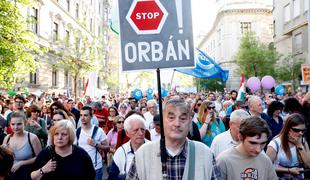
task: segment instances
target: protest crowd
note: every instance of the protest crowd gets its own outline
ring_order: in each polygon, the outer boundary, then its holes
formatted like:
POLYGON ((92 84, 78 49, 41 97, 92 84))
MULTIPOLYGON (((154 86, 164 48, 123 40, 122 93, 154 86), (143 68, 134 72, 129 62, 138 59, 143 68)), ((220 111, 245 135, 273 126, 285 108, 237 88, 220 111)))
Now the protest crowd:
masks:
POLYGON ((111 93, 95 99, 88 97, 74 99, 61 94, 60 95, 43 93, 39 96, 32 94, 26 96, 20 93, 14 96, 0 95, 0 179, 16 180, 39 179, 47 179, 60 180, 64 179, 99 180, 106 179, 110 180, 133 179, 147 180, 152 179, 169 179, 173 180, 190 179, 229 179, 233 180, 242 179, 265 180, 288 179, 309 179, 310 157, 310 92, 302 93, 278 95, 274 92, 262 93, 258 92, 254 94, 248 93, 242 99, 236 90, 228 92, 184 93, 172 92, 162 99, 163 109, 163 122, 165 145, 166 163, 161 162, 161 123, 159 113, 159 100, 155 93, 151 99, 145 96, 138 100, 131 94, 117 94, 111 93))

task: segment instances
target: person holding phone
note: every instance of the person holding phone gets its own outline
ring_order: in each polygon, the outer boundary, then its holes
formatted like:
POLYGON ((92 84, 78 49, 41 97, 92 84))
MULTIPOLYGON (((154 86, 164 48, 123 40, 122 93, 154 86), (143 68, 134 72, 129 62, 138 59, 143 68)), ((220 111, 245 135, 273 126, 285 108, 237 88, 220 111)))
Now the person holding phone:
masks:
POLYGON ((52 145, 42 150, 37 157, 35 161, 34 168, 36 170, 31 173, 31 179, 59 180, 64 179, 87 180, 94 180, 95 176, 95 171, 93 166, 92 161, 87 152, 81 148, 73 144, 75 139, 75 129, 73 124, 68 120, 62 120, 55 122, 54 126, 49 130, 52 140, 51 138, 52 145))
POLYGON ((197 125, 199 129, 201 138, 203 143, 210 147, 214 137, 221 133, 225 131, 225 127, 224 123, 220 119, 216 117, 215 109, 215 105, 214 102, 206 100, 206 101, 203 102, 199 109, 198 115, 197 119, 198 119, 197 125))
POLYGON ((278 176, 282 178, 286 178, 303 179, 302 174, 305 168, 310 168, 310 153, 309 146, 304 135, 306 129, 305 125, 305 121, 303 116, 297 113, 292 113, 294 114, 289 115, 280 134, 273 139, 269 144, 266 152, 274 164, 277 172, 278 176))

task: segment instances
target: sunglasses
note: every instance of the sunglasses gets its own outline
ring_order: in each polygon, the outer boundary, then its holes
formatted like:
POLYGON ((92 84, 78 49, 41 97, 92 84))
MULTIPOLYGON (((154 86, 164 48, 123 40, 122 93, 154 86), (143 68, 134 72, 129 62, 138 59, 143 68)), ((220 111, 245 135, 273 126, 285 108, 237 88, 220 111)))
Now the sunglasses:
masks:
POLYGON ((209 107, 207 107, 208 110, 215 109, 215 107, 213 106, 209 107))
POLYGON ((302 132, 303 133, 307 130, 305 129, 292 128, 294 127, 290 128, 295 132, 298 133, 302 132))
POLYGON ((123 124, 125 122, 123 121, 118 121, 117 123, 119 124, 123 124))
POLYGON ((197 106, 201 106, 200 102, 199 104, 198 102, 197 106))

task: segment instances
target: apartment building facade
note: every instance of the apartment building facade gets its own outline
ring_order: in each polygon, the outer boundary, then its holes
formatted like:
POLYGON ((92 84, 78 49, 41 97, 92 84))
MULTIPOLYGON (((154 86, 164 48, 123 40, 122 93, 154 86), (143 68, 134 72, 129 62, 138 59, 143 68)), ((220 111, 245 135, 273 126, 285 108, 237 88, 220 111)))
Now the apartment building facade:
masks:
POLYGON ((273 10, 274 38, 274 43, 277 51, 284 55, 292 55, 306 60, 308 53, 308 16, 309 0, 273 0, 273 10))
MULTIPOLYGON (((60 93, 73 92, 74 85, 72 77, 69 72, 63 69, 53 66, 59 59, 56 55, 57 50, 61 47, 65 47, 64 44, 75 44, 80 43, 82 37, 101 49, 103 55, 99 56, 97 51, 95 57, 95 62, 99 65, 107 63, 109 60, 109 42, 108 23, 110 7, 109 0, 40 0, 23 10, 30 20, 31 20, 29 25, 31 30, 36 36, 35 42, 48 49, 44 56, 36 57, 38 64, 36 72, 30 73, 26 80, 19 85, 28 87, 30 92, 37 90, 60 93)), ((78 80, 77 89, 79 90, 77 95, 81 95, 82 92, 86 83, 88 72, 83 72, 84 76, 78 80)), ((98 75, 97 84, 98 88, 102 88, 103 82, 98 75)))

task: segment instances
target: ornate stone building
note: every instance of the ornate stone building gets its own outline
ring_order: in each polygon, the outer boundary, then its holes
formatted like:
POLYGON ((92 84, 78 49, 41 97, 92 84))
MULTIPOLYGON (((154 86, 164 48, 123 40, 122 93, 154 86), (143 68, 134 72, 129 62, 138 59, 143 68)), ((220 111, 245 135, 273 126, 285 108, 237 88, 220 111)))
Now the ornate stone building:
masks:
MULTIPOLYGON (((72 75, 63 69, 59 68, 53 68, 53 64, 57 61, 57 57, 55 53, 59 47, 65 47, 64 44, 75 44, 81 41, 81 37, 84 37, 95 46, 102 50, 100 57, 96 51, 95 60, 97 64, 104 64, 108 62, 110 56, 108 55, 109 49, 108 19, 110 8, 109 0, 37 0, 32 6, 28 8, 26 13, 31 20, 30 27, 36 36, 35 41, 42 47, 48 48, 50 50, 42 57, 37 57, 38 66, 36 72, 30 74, 20 86, 27 86, 31 92, 37 90, 61 93, 68 91, 72 93, 73 85, 72 75)), ((78 81, 78 94, 81 94, 86 83, 88 72, 83 72, 84 78, 80 78, 78 81)), ((102 78, 98 77, 97 82, 98 89, 103 86, 102 78)))
POLYGON ((222 68, 229 70, 229 77, 226 86, 229 89, 238 89, 240 82, 241 72, 236 72, 237 65, 235 62, 235 56, 239 48, 240 41, 244 33, 250 31, 255 33, 260 41, 267 43, 273 42, 273 32, 272 9, 272 1, 268 0, 217 0, 214 2, 217 9, 217 14, 211 29, 198 44, 198 48, 203 50, 219 64, 222 68))

